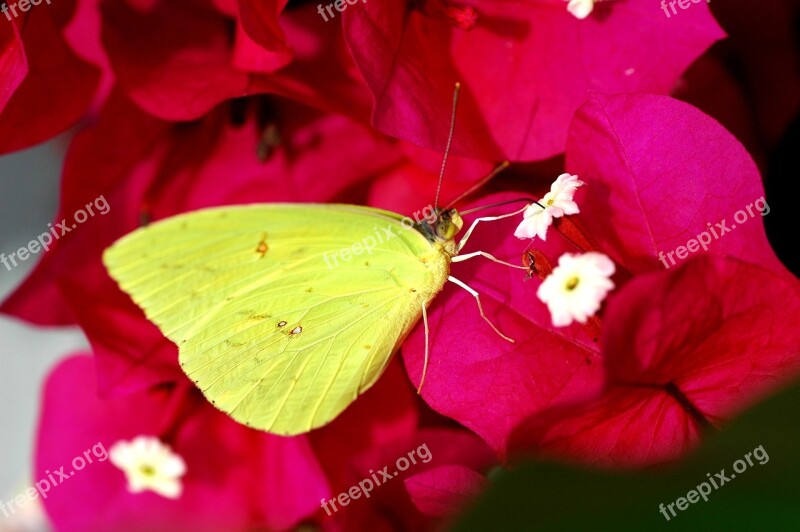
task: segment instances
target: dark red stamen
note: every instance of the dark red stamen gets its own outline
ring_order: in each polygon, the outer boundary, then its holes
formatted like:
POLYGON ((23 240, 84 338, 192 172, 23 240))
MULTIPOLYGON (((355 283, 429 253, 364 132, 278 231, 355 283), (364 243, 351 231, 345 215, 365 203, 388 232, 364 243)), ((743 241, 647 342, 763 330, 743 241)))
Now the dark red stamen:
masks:
POLYGON ((554 228, 566 239, 574 245, 580 250, 584 252, 597 251, 597 244, 576 216, 563 216, 554 220, 554 228))
POLYGON ((538 279, 543 280, 552 273, 553 269, 552 266, 546 256, 541 252, 537 250, 529 250, 522 254, 522 264, 529 269, 528 278, 530 278, 534 275, 536 275, 538 279))

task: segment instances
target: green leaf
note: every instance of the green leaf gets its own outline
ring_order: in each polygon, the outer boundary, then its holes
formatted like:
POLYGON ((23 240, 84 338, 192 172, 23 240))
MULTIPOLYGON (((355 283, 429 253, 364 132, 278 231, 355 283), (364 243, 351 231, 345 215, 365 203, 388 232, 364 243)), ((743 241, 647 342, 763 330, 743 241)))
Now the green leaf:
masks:
POLYGON ((492 487, 458 521, 453 530, 682 530, 800 530, 800 426, 797 422, 800 403, 800 386, 783 392, 743 414, 719 433, 711 435, 697 453, 668 469, 644 472, 601 472, 550 463, 526 463, 495 476, 492 487), (681 511, 675 504, 673 517, 667 506, 708 480, 707 472, 716 480, 717 488, 711 487, 707 503, 701 498, 681 511), (729 480, 721 485, 715 474, 723 470, 729 480), (748 465, 745 455, 761 447, 766 454, 756 450, 748 465), (659 510, 660 503, 664 505, 669 521, 659 510), (734 462, 737 466, 742 472, 734 472, 734 462))

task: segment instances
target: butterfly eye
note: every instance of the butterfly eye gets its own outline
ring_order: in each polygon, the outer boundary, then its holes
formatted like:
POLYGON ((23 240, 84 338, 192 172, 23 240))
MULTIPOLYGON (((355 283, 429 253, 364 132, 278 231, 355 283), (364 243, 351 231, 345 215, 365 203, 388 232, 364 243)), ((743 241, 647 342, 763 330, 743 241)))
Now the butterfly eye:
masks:
POLYGON ((452 239, 458 232, 461 228, 463 224, 461 217, 455 209, 451 209, 442 212, 438 217, 435 228, 437 236, 446 240, 452 239))
POLYGON ((449 212, 451 223, 454 228, 454 234, 459 232, 463 226, 463 220, 457 210, 451 209, 449 212))

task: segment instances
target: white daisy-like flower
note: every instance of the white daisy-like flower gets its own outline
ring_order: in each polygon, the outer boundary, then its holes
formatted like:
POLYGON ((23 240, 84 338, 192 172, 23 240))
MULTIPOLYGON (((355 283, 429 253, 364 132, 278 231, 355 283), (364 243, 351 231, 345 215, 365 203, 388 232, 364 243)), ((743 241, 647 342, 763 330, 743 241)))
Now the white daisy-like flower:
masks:
POLYGON ((176 499, 180 497, 183 489, 181 478, 186 472, 186 464, 181 456, 173 452, 171 448, 155 437, 139 435, 131 441, 118 441, 109 450, 109 457, 111 462, 125 473, 128 483, 128 490, 133 493, 139 493, 149 490, 169 499, 176 499))
POLYGON ((592 13, 596 0, 566 0, 568 3, 567 10, 578 19, 584 19, 592 13))
POLYGON ((537 236, 546 241, 546 232, 555 218, 578 213, 580 212, 578 205, 573 200, 576 189, 584 184, 576 175, 565 173, 560 175, 552 185, 549 192, 537 203, 529 205, 523 213, 523 220, 516 229, 514 235, 521 239, 529 239, 537 236))
POLYGON ((564 254, 559 259, 558 265, 537 289, 537 297, 548 306, 554 326, 561 327, 569 325, 574 321, 584 323, 599 310, 602 302, 614 285, 610 278, 615 273, 615 265, 608 256, 597 252, 590 252, 582 254, 564 254))

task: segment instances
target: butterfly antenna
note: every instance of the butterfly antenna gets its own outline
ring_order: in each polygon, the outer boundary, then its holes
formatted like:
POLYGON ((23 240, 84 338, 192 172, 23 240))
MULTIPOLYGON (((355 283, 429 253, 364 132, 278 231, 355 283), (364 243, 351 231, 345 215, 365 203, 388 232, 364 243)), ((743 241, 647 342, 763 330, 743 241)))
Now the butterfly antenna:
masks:
POLYGON ((540 206, 544 211, 545 207, 536 200, 532 198, 524 197, 485 205, 460 212, 461 215, 466 215, 482 210, 486 209, 518 202, 527 202, 531 204, 535 204, 540 206))
POLYGON ((434 208, 438 209, 438 201, 444 175, 446 165, 454 134, 458 99, 461 85, 460 82, 456 82, 453 94, 453 99, 450 126, 447 143, 441 167, 434 204, 434 208))

